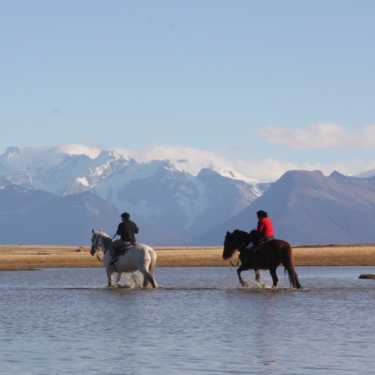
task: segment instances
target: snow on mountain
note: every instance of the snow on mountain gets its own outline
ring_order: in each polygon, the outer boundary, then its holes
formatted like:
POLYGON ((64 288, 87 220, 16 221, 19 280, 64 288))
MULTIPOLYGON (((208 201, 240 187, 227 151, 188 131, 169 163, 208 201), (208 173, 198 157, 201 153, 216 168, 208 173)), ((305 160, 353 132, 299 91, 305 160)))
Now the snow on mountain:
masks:
POLYGON ((156 160, 142 161, 128 156, 125 150, 118 149, 110 150, 91 149, 77 145, 62 145, 49 148, 23 148, 9 147, 4 154, 0 156, 0 174, 11 183, 64 196, 90 191, 113 204, 121 211, 130 211, 134 219, 170 230, 180 230, 189 232, 186 236, 199 235, 242 210, 267 189, 270 184, 250 184, 247 179, 224 166, 214 167, 211 159, 201 161, 192 153, 192 162, 186 159, 176 159, 177 167, 169 160, 156 160), (199 169, 198 165, 205 165, 208 167, 199 169), (194 174, 187 171, 194 170, 194 174))
POLYGON ((260 197, 239 213, 209 231, 192 243, 192 245, 217 245, 221 244, 227 230, 231 231, 238 229, 249 231, 257 225, 256 212, 261 209, 267 211, 273 223, 276 237, 287 241, 294 245, 316 244, 359 243, 375 243, 375 233, 373 229, 375 225, 375 177, 365 179, 345 176, 337 172, 325 177, 321 171, 299 171, 288 171, 278 180, 260 197))
POLYGON ((195 226, 194 232, 200 233, 229 216, 230 217, 249 205, 259 194, 254 187, 243 182, 223 177, 213 171, 207 170, 202 170, 198 177, 179 171, 168 161, 155 161, 139 164, 133 160, 130 160, 128 167, 100 182, 92 189, 95 193, 111 202, 122 211, 128 211, 134 213, 134 218, 150 223, 168 228, 191 230, 198 219, 201 218, 202 223, 195 226), (223 211, 214 213, 208 214, 213 208, 223 211))
MULTIPOLYGON (((158 245, 184 245, 188 243, 213 245, 221 243, 226 230, 238 228, 248 230, 256 225, 255 211, 265 208, 273 218, 277 233, 293 243, 348 242, 374 241, 369 228, 374 225, 374 193, 373 188, 375 171, 371 170, 355 177, 349 177, 334 173, 327 177, 317 172, 298 171, 288 172, 274 184, 262 184, 248 178, 243 178, 213 154, 185 148, 164 148, 140 151, 129 151, 121 149, 105 150, 77 145, 61 145, 56 147, 26 148, 9 147, 0 157, 0 192, 8 190, 11 183, 35 191, 42 191, 58 195, 56 202, 62 205, 69 201, 72 206, 60 212, 73 212, 79 197, 89 197, 96 203, 81 217, 89 223, 101 212, 93 207, 97 204, 103 209, 109 209, 115 216, 124 211, 130 212, 133 219, 142 226, 142 237, 158 245), (151 159, 151 155, 159 155, 161 158, 151 159), (363 229, 363 222, 371 223, 363 229)), ((19 199, 12 202, 13 211, 18 203, 24 209, 31 210, 36 196, 20 191, 24 196, 25 203, 19 199)), ((46 212, 53 206, 45 205, 46 212)), ((112 218, 112 227, 117 220, 112 218)))
MULTIPOLYGON (((99 168, 95 171, 97 175, 103 167, 100 163, 106 158, 112 157, 114 159, 127 161, 133 159, 140 164, 158 160, 169 161, 178 170, 192 175, 197 176, 202 169, 210 169, 225 177, 243 181, 255 186, 259 181, 236 172, 225 158, 220 157, 213 153, 180 146, 150 146, 143 150, 129 150, 117 148, 109 150, 102 150, 98 148, 91 148, 81 145, 61 145, 54 147, 26 147, 22 148, 10 147, 0 157, 0 174, 12 179, 14 183, 34 185, 33 178, 38 177, 41 188, 57 192, 58 188, 63 186, 53 186, 52 182, 43 183, 39 176, 56 168, 55 175, 58 174, 58 169, 68 169, 67 177, 71 182, 71 177, 80 178, 76 175, 82 173, 86 163, 87 168, 99 168), (65 159, 73 159, 73 162, 65 159), (77 170, 73 170, 75 165, 77 170), (94 161, 90 164, 89 160, 94 161)), ((87 181, 83 179, 77 181, 87 185, 87 181)))
POLYGON ((234 170, 230 162, 225 158, 219 156, 212 152, 194 149, 189 147, 183 146, 150 145, 144 149, 136 149, 128 150, 116 148, 114 150, 118 153, 138 161, 139 162, 148 162, 154 160, 168 160, 174 165, 177 170, 197 176, 202 169, 210 169, 225 177, 244 181, 250 184, 255 184, 259 182, 258 180, 241 174, 234 170))

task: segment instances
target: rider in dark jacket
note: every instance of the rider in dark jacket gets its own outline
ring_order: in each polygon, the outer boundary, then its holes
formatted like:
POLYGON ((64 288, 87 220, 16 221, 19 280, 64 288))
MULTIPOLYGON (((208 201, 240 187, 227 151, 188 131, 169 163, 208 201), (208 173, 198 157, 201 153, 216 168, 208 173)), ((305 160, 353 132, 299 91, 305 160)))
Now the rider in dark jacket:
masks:
POLYGON ((139 231, 138 227, 134 222, 130 220, 130 214, 126 212, 121 215, 122 221, 118 226, 117 230, 116 235, 120 235, 121 239, 113 241, 109 247, 109 253, 111 257, 111 263, 116 261, 118 258, 116 255, 116 249, 124 246, 130 244, 135 244, 136 242, 135 236, 139 231))
POLYGON ((122 217, 122 222, 118 225, 118 229, 115 235, 119 235, 123 241, 134 244, 136 243, 135 234, 136 234, 140 231, 139 230, 137 226, 134 222, 130 220, 130 215, 127 213, 123 213, 121 217, 122 217))

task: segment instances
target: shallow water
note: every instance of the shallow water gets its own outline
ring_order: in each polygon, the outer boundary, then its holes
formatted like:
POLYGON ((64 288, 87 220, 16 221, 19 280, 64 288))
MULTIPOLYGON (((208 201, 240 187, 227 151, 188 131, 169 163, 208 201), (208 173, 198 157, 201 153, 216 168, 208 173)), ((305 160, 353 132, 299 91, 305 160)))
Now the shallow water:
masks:
MULTIPOLYGON (((263 288, 253 283, 254 273, 246 272, 242 275, 249 278, 249 288, 240 288, 235 268, 156 268, 154 276, 159 286, 156 290, 145 290, 134 288, 106 288, 105 269, 45 269, 34 271, 0 272, 0 344, 1 374, 143 374, 274 374, 368 374, 373 372, 375 361, 374 336, 375 280, 358 279, 359 274, 375 272, 373 267, 296 267, 304 290, 291 290, 280 266, 278 270, 281 286, 276 290, 270 289, 271 279, 265 270, 262 275, 263 288)), ((132 281, 129 277, 122 282, 132 286, 132 281)))

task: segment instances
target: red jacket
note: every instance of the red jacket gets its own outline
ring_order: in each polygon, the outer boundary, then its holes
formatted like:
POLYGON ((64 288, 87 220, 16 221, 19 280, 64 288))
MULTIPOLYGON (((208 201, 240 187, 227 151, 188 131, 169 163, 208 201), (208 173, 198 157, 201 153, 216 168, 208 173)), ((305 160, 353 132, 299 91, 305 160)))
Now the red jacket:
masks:
POLYGON ((274 236, 273 225, 271 220, 267 217, 268 218, 261 218, 258 222, 258 224, 257 229, 260 234, 266 237, 273 236, 274 236))

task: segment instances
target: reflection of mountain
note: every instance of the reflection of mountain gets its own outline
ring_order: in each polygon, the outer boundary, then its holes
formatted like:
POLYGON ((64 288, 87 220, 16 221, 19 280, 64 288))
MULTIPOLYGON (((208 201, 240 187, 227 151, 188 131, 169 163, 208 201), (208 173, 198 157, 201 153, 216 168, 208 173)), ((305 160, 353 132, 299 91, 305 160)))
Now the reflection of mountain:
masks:
POLYGON ((231 231, 237 228, 248 231, 256 226, 256 212, 261 209, 266 210, 273 221, 276 237, 283 239, 293 244, 354 243, 375 243, 375 177, 364 179, 344 176, 336 172, 327 177, 319 171, 310 172, 304 171, 288 171, 277 181, 260 197, 251 203, 248 207, 232 218, 209 231, 194 242, 194 244, 207 245, 218 245, 222 244, 226 231, 231 231))

